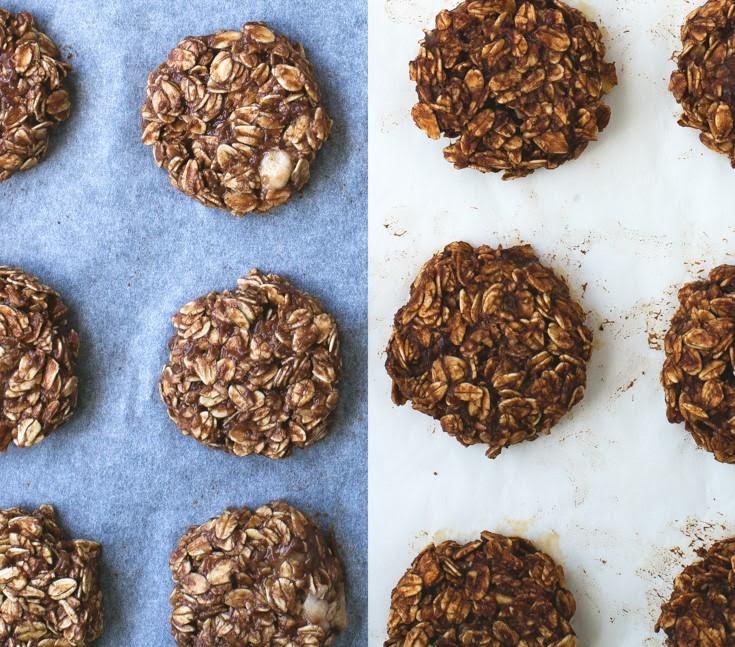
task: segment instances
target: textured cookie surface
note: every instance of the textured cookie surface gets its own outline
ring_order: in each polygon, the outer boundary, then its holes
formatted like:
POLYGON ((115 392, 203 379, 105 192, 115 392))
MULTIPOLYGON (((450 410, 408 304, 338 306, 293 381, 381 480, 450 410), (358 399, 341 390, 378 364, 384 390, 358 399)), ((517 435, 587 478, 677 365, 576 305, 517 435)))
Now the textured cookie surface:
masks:
POLYGON ((58 49, 48 36, 39 31, 31 14, 22 12, 16 14, 0 9, 0 181, 6 180, 16 172, 33 168, 47 153, 50 132, 55 125, 68 119, 71 106, 69 94, 65 86, 65 80, 71 67, 62 60, 58 49))
POLYGON ((670 90, 684 110, 678 122, 681 126, 694 128, 700 131, 700 140, 710 149, 728 156, 735 168, 735 133, 733 125, 733 111, 735 107, 735 77, 732 72, 735 66, 735 0, 710 0, 690 13, 681 29, 682 50, 676 55, 677 68, 671 75, 670 90))
POLYGON ((661 377, 666 399, 668 420, 673 423, 683 422, 699 446, 713 453, 718 462, 735 463, 735 378, 733 374, 735 363, 735 266, 723 265, 712 270, 707 279, 686 284, 679 292, 679 308, 673 318, 665 339, 666 356, 661 377))
POLYGON ((504 179, 522 177, 539 168, 553 169, 569 160, 577 158, 609 123, 610 111, 603 98, 617 83, 615 66, 605 61, 605 49, 599 28, 579 11, 558 0, 474 0, 460 3, 455 9, 443 11, 437 15, 435 29, 427 32, 418 56, 410 65, 410 77, 415 82, 419 101, 411 111, 416 125, 434 139, 444 136, 455 140, 444 149, 445 158, 459 168, 471 167, 484 172, 502 172, 504 179))
POLYGON ((562 567, 526 540, 484 532, 479 540, 465 545, 450 541, 425 549, 418 556, 392 592, 386 647, 426 647, 475 645, 527 647, 577 647, 577 642, 571 623, 576 607, 574 596, 566 589, 562 567))
POLYGON ((675 580, 672 595, 662 606, 661 614, 655 628, 657 632, 663 630, 667 636, 666 647, 726 647, 735 643, 735 627, 732 621, 732 610, 735 603, 735 538, 716 543, 707 550, 700 550, 701 560, 687 566, 675 580))
POLYGON ((205 205, 226 209, 238 217, 253 211, 264 212, 284 203, 309 180, 312 162, 330 133, 331 121, 325 112, 311 66, 302 46, 274 32, 262 23, 248 23, 239 31, 223 31, 209 36, 185 38, 170 52, 168 59, 149 76, 146 101, 143 108, 143 143, 152 146, 155 164, 167 171, 173 185, 205 205))
POLYGON ((171 621, 177 644, 188 647, 230 646, 275 647, 328 647, 347 625, 343 568, 330 543, 326 541, 319 528, 299 511, 284 503, 272 503, 253 512, 248 509, 230 510, 198 527, 192 528, 181 538, 170 560, 175 586, 171 599, 173 609, 171 621))
POLYGON ((7 449, 11 442, 20 447, 29 447, 38 443, 71 417, 77 402, 78 381, 75 373, 79 344, 78 334, 68 325, 68 311, 59 294, 20 269, 0 267, 0 451, 7 449))
POLYGON ((546 434, 584 395, 592 337, 581 308, 571 297, 566 283, 539 262, 529 245, 498 250, 484 245, 476 249, 465 242, 452 243, 427 262, 411 287, 409 302, 395 315, 393 334, 388 344, 386 368, 393 381, 393 400, 400 405, 410 400, 414 408, 440 420, 443 429, 464 445, 487 444, 487 456, 495 458, 505 447, 546 434))
POLYGON ((0 511, 0 643, 5 647, 87 647, 101 635, 103 619, 102 597, 98 583, 98 560, 101 550, 100 545, 92 541, 68 539, 57 523, 54 511, 50 506, 43 506, 33 513, 16 508, 0 511))
POLYGON ((324 311, 316 299, 294 287, 285 279, 253 270, 231 291, 211 293, 183 306, 172 321, 177 334, 170 340, 170 359, 161 376, 160 391, 172 419, 184 433, 213 448, 219 448, 240 456, 256 453, 273 458, 284 458, 295 448, 308 446, 323 438, 328 430, 328 420, 337 403, 341 364, 339 341, 335 320, 324 311))

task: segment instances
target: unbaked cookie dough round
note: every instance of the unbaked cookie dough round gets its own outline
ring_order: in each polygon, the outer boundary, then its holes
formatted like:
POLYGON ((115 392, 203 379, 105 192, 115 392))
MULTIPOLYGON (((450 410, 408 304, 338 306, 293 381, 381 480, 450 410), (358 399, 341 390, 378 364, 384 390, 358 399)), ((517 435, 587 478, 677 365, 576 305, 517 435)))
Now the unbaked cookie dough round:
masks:
POLYGON ((509 0, 502 2, 464 1, 453 9, 441 11, 436 18, 435 29, 426 32, 418 56, 410 65, 410 77, 415 82, 419 101, 411 111, 416 125, 434 140, 443 136, 453 140, 444 150, 444 157, 458 169, 470 167, 483 172, 502 172, 504 180, 525 176, 540 168, 554 169, 567 161, 577 158, 608 124, 611 113, 603 98, 617 83, 615 65, 605 61, 605 49, 600 29, 581 12, 558 0, 509 0))
POLYGON ((483 532, 479 540, 464 545, 451 541, 429 546, 418 555, 392 592, 386 647, 427 647, 435 645, 525 645, 537 647, 576 647, 577 641, 571 623, 577 605, 572 593, 566 589, 563 569, 549 556, 524 539, 483 532))
POLYGON ((167 171, 173 186, 205 205, 225 209, 238 217, 253 212, 266 212, 287 201, 309 181, 312 162, 330 133, 332 123, 324 108, 312 67, 301 45, 273 31, 263 23, 247 23, 238 31, 222 31, 209 36, 184 38, 170 53, 167 60, 149 75, 146 98, 143 110, 143 143, 152 146, 155 164, 167 171))
POLYGON ((699 446, 714 454, 716 460, 726 463, 735 463, 735 378, 733 374, 735 363, 735 265, 722 265, 711 271, 707 279, 695 281, 684 285, 678 293, 679 307, 673 318, 665 339, 665 359, 661 376, 666 399, 668 420, 672 423, 683 423, 699 446))
POLYGON ((172 320, 176 333, 169 343, 170 358, 161 375, 160 392, 172 419, 182 432, 209 446, 240 456, 260 454, 276 459, 288 456, 294 448, 308 447, 327 435, 329 419, 337 404, 341 365, 339 338, 336 323, 315 298, 297 289, 282 277, 253 270, 232 290, 211 293, 183 306, 172 320))
POLYGON ((175 587, 171 597, 172 611, 171 624, 177 644, 186 647, 262 646, 329 647, 347 624, 343 567, 333 548, 316 525, 302 513, 285 503, 279 502, 264 506, 254 512, 247 509, 230 510, 198 527, 191 528, 179 541, 170 561, 175 587))
POLYGON ((656 633, 663 630, 667 637, 666 647, 694 647, 727 646, 735 644, 735 627, 732 622, 732 611, 735 601, 735 538, 714 543, 709 549, 698 551, 701 560, 687 566, 674 581, 673 591, 669 600, 662 605, 660 616, 655 626, 656 633))
POLYGON ((393 401, 400 406, 410 400, 414 408, 440 421, 443 429, 464 445, 486 444, 488 457, 496 458, 504 448, 546 434, 585 395, 586 367, 591 354, 592 334, 585 324, 585 314, 562 279, 540 263, 529 245, 502 249, 457 242, 447 246, 426 263, 411 286, 409 302, 397 312, 387 351, 386 369, 393 382, 393 401))
POLYGON ((34 277, 20 269, 0 266, 0 451, 6 450, 11 443, 24 449, 40 442, 72 416, 77 404, 78 382, 76 375, 79 340, 77 332, 70 327, 68 320, 68 310, 58 293, 41 283, 34 277))
POLYGON ((58 524, 53 507, 46 505, 31 513, 18 508, 0 510, 0 644, 9 647, 88 647, 102 634, 103 616, 102 596, 98 582, 98 561, 101 551, 99 543, 83 540, 69 540, 58 524))
POLYGON ((62 60, 59 50, 47 35, 38 30, 33 17, 30 13, 22 12, 15 14, 0 8, 0 181, 6 180, 16 172, 27 170, 35 166, 47 153, 50 132, 58 124, 68 119, 71 108, 70 96, 64 81, 72 68, 62 60))
POLYGON ((735 51, 733 47, 733 31, 735 27, 735 0, 710 0, 690 13, 681 29, 682 50, 676 55, 677 69, 672 73, 669 88, 684 111, 678 120, 681 126, 694 128, 700 131, 700 141, 710 149, 728 156, 733 167, 735 167, 735 133, 733 111, 735 107, 735 78, 732 71, 735 67, 735 51))

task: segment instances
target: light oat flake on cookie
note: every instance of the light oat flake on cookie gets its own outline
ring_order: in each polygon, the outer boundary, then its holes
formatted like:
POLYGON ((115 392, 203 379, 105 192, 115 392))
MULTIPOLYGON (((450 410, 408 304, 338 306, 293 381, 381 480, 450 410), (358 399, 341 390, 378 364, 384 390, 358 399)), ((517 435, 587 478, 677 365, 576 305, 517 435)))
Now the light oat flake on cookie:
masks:
POLYGON ((416 125, 434 140, 444 136, 453 140, 444 150, 444 157, 458 169, 469 167, 485 172, 502 172, 504 180, 525 176, 540 168, 552 169, 580 155, 608 124, 611 112, 603 98, 617 83, 615 65, 605 61, 605 50, 600 29, 581 12, 558 0, 472 0, 439 13, 433 30, 427 31, 418 56, 410 65, 410 77, 415 82, 419 101, 411 111, 416 125))
POLYGON ((68 119, 71 108, 70 96, 64 82, 71 69, 70 65, 62 60, 58 49, 48 36, 38 30, 32 15, 26 12, 14 14, 0 8, 0 181, 6 180, 16 172, 27 170, 37 165, 47 152, 50 132, 56 125, 68 119))
POLYGON ((334 644, 335 638, 347 625, 343 568, 334 548, 314 523, 299 511, 285 503, 279 502, 263 506, 254 512, 247 509, 230 510, 198 527, 191 528, 180 540, 170 559, 175 588, 171 596, 172 611, 171 624, 177 644, 184 647, 238 647, 246 645, 254 647, 328 647, 334 644))
POLYGON ((160 392, 172 419, 182 432, 209 446, 240 456, 256 453, 276 459, 288 456, 293 449, 310 446, 327 435, 329 419, 337 404, 341 365, 339 338, 335 319, 325 312, 315 298, 295 288, 283 278, 253 270, 233 290, 211 293, 183 306, 173 319, 176 332, 169 344, 170 358, 161 375, 160 392))
POLYGON ((474 646, 485 645, 489 647, 577 647, 577 641, 571 622, 576 609, 575 599, 570 591, 566 589, 563 568, 527 540, 483 532, 479 540, 463 545, 452 541, 430 546, 419 554, 392 592, 386 647, 474 646))
POLYGON ((546 434, 585 394, 587 364, 591 354, 592 334, 585 324, 584 310, 571 297, 566 282, 540 263, 529 245, 506 249, 455 242, 426 262, 411 287, 409 302, 398 311, 387 350, 386 368, 393 382, 393 401, 400 406, 410 400, 414 408, 439 420, 444 431, 464 445, 485 444, 487 457, 494 458, 506 447, 546 434))
POLYGON ((98 561, 101 551, 99 543, 83 540, 69 540, 58 524, 53 507, 46 505, 31 513, 18 508, 0 511, 0 643, 5 647, 88 647, 102 634, 103 615, 102 598, 98 583, 98 561))
POLYGON ((77 403, 78 383, 76 372, 79 343, 78 333, 69 326, 68 309, 57 292, 41 283, 34 277, 19 269, 0 266, 0 451, 4 450, 12 443, 25 449, 40 442, 73 415, 77 403))
POLYGON ((273 31, 262 23, 246 23, 240 31, 223 31, 209 36, 185 38, 171 52, 167 60, 149 75, 146 101, 143 107, 143 143, 152 146, 155 164, 167 171, 174 186, 205 205, 225 209, 238 217, 253 212, 265 212, 286 202, 309 181, 312 162, 330 133, 332 123, 324 108, 312 67, 301 45, 273 31))

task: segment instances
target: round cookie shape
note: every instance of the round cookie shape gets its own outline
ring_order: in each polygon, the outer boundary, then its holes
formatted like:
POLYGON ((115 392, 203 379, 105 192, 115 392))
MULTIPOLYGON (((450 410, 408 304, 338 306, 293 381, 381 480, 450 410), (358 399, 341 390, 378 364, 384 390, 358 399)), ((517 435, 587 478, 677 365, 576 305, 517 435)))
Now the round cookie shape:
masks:
POLYGON ((683 423, 699 446, 714 454, 716 460, 726 463, 735 463, 735 379, 732 374, 735 363, 735 266, 723 265, 711 270, 708 279, 685 284, 680 290, 678 296, 680 304, 665 338, 665 359, 661 376, 666 398, 668 420, 672 423, 683 423))
POLYGON ((332 123, 323 106, 312 67, 301 45, 274 32, 263 23, 247 23, 238 31, 222 31, 209 36, 184 38, 170 53, 167 60, 149 75, 146 98, 142 111, 144 144, 152 146, 155 164, 167 171, 173 186, 207 206, 228 210, 238 217, 253 212, 266 212, 286 202, 309 181, 312 162, 330 133, 332 123))
POLYGON ((676 55, 677 69, 672 72, 669 89, 684 111, 677 122, 682 126, 694 128, 700 131, 700 141, 710 149, 728 156, 733 167, 735 167, 735 132, 733 118, 735 107, 735 77, 732 72, 735 65, 735 52, 733 38, 735 26, 735 0, 710 0, 690 13, 681 29, 682 50, 676 55))
POLYGON ((68 324, 68 309, 57 292, 39 282, 36 278, 19 269, 0 266, 0 451, 7 449, 11 442, 22 448, 30 447, 40 442, 72 416, 77 405, 78 383, 76 368, 79 346, 78 334, 68 324))
POLYGON ((591 355, 592 333, 586 326, 583 309, 572 298, 565 282, 540 263, 528 244, 506 249, 481 246, 476 249, 467 243, 455 241, 428 261, 411 286, 409 302, 398 311, 387 350, 386 369, 393 382, 393 401, 400 406, 410 400, 414 408, 439 420, 444 431, 464 445, 487 444, 487 457, 496 458, 504 448, 546 434, 585 395, 586 365, 591 355))
POLYGON ((386 647, 446 645, 524 645, 543 647, 577 647, 577 639, 570 623, 577 607, 572 593, 566 589, 563 569, 549 556, 524 539, 483 532, 479 540, 463 545, 449 540, 437 546, 431 545, 418 555, 392 592, 386 647))
POLYGON ((347 624, 343 567, 333 548, 315 524, 299 511, 285 503, 278 502, 264 506, 253 512, 247 509, 230 510, 200 526, 191 528, 179 541, 170 561, 175 587, 171 597, 172 610, 171 625, 177 644, 184 647, 289 645, 295 647, 329 647, 347 624))
POLYGON ((655 626, 656 633, 663 630, 667 637, 666 647, 700 647, 719 645, 731 645, 735 639, 735 629, 732 623, 732 608, 735 603, 735 537, 714 543, 708 550, 702 549, 698 552, 701 560, 689 565, 676 577, 670 599, 662 605, 660 616, 655 626))
POLYGON ((50 130, 55 126, 69 118, 72 103, 64 81, 72 68, 61 59, 61 53, 48 36, 38 30, 32 15, 26 12, 13 14, 0 8, 0 181, 6 180, 17 172, 27 170, 35 166, 47 153, 50 130))
POLYGON ((415 82, 419 100, 411 113, 417 126, 434 140, 443 136, 454 140, 444 150, 444 157, 458 169, 470 167, 483 172, 503 172, 503 180, 523 177, 540 168, 554 169, 567 161, 577 158, 608 124, 611 112, 603 98, 617 83, 615 65, 605 62, 605 48, 599 28, 579 11, 558 0, 482 0, 463 2, 452 10, 443 10, 436 18, 435 30, 427 31, 418 56, 410 65, 410 77, 415 82))
POLYGON ((294 449, 310 446, 327 435, 329 418, 337 404, 341 365, 340 347, 336 322, 313 297, 297 289, 282 277, 253 270, 231 291, 213 292, 183 306, 173 319, 175 334, 169 343, 170 358, 161 375, 160 391, 170 416, 182 432, 209 446, 240 456, 259 454, 275 459, 284 458, 294 449))
POLYGON ((0 510, 0 644, 11 647, 87 647, 102 635, 103 615, 102 596, 98 582, 98 561, 101 551, 99 543, 83 540, 69 540, 58 524, 53 507, 46 505, 31 513, 18 508, 0 510))

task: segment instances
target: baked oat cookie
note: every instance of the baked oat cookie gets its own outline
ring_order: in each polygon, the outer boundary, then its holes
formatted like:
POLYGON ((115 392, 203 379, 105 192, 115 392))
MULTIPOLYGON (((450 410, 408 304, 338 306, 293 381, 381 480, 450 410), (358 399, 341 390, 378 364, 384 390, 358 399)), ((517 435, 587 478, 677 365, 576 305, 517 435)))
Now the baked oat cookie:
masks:
POLYGON ((254 512, 247 509, 230 510, 200 526, 192 528, 182 537, 172 555, 170 562, 175 588, 171 596, 172 611, 171 624, 177 644, 186 647, 238 647, 244 645, 255 647, 329 647, 347 624, 343 567, 332 546, 315 524, 299 511, 285 503, 277 502, 262 507, 254 512))
POLYGON ((40 442, 72 416, 77 404, 78 383, 76 371, 79 343, 78 333, 69 326, 68 310, 59 294, 20 269, 0 266, 0 451, 7 449, 11 442, 19 447, 28 448, 40 442))
POLYGON ((684 111, 678 121, 681 126, 694 128, 700 131, 700 139, 708 148, 728 156, 731 163, 735 168, 735 131, 733 125, 733 111, 735 107, 735 78, 732 71, 735 67, 735 0, 710 0, 690 13, 681 29, 682 50, 676 55, 677 69, 672 73, 669 88, 684 111))
POLYGON ((307 447, 322 439, 328 433, 328 421, 337 404, 341 365, 340 347, 336 322, 313 297, 297 289, 284 279, 252 270, 232 291, 214 292, 185 305, 172 319, 176 332, 169 344, 170 358, 160 379, 160 392, 172 419, 182 432, 209 446, 240 456, 256 453, 276 459, 288 456, 294 448, 307 447))
POLYGON ((0 643, 5 647, 88 647, 102 634, 103 617, 102 596, 98 583, 98 561, 101 551, 99 543, 83 540, 69 540, 58 524, 53 507, 46 505, 32 513, 18 508, 0 511, 0 643))
POLYGON ((419 100, 411 112, 417 126, 435 140, 443 136, 453 140, 444 150, 444 157, 457 168, 471 167, 484 172, 502 172, 504 180, 525 176, 540 168, 554 169, 569 160, 577 158, 608 124, 611 113, 603 98, 617 83, 615 65, 605 62, 605 50, 600 29, 581 12, 558 0, 474 0, 460 3, 455 9, 439 12, 434 30, 427 31, 418 56, 410 65, 410 77, 415 82, 419 100))
POLYGON ((47 35, 39 31, 31 14, 26 12, 12 13, 0 8, 0 181, 6 180, 16 172, 27 170, 35 166, 47 153, 50 130, 69 118, 71 107, 70 97, 64 82, 71 69, 70 65, 62 60, 59 50, 47 35))
POLYGON ((735 363, 735 266, 723 265, 711 270, 708 279, 685 284, 679 291, 679 307, 673 318, 665 339, 665 360, 661 377, 665 393, 668 420, 672 423, 683 422, 699 446, 713 453, 716 460, 727 463, 735 463, 735 378, 733 374, 735 363))
POLYGON ((452 541, 430 546, 420 553, 392 592, 386 647, 417 647, 466 645, 556 647, 576 647, 577 641, 570 623, 577 607, 572 593, 566 589, 563 568, 527 540, 483 532, 480 539, 465 545, 452 541))
POLYGON ((393 332, 388 345, 386 368, 393 382, 393 401, 400 406, 410 400, 414 408, 441 421, 442 428, 464 445, 487 444, 487 457, 496 458, 505 447, 546 434, 585 394, 586 366, 591 354, 592 334, 585 324, 585 314, 573 299, 565 282, 540 263, 529 245, 507 248, 475 247, 461 241, 449 245, 426 263, 411 286, 409 302, 395 315, 393 332))
POLYGON ((222 31, 209 36, 184 38, 170 53, 168 59, 149 75, 146 101, 143 107, 143 143, 152 146, 156 164, 167 171, 173 185, 205 205, 226 209, 238 217, 253 212, 265 212, 287 201, 308 182, 312 163, 330 133, 332 123, 323 106, 313 69, 301 45, 274 32, 262 23, 247 23, 238 31, 222 31))
POLYGON ((735 604, 735 538, 714 543, 708 550, 702 549, 698 552, 701 560, 687 566, 675 580, 672 595, 661 607, 661 614, 655 626, 656 633, 663 630, 667 636, 666 647, 726 647, 735 644, 735 626, 732 621, 732 610, 735 604))

